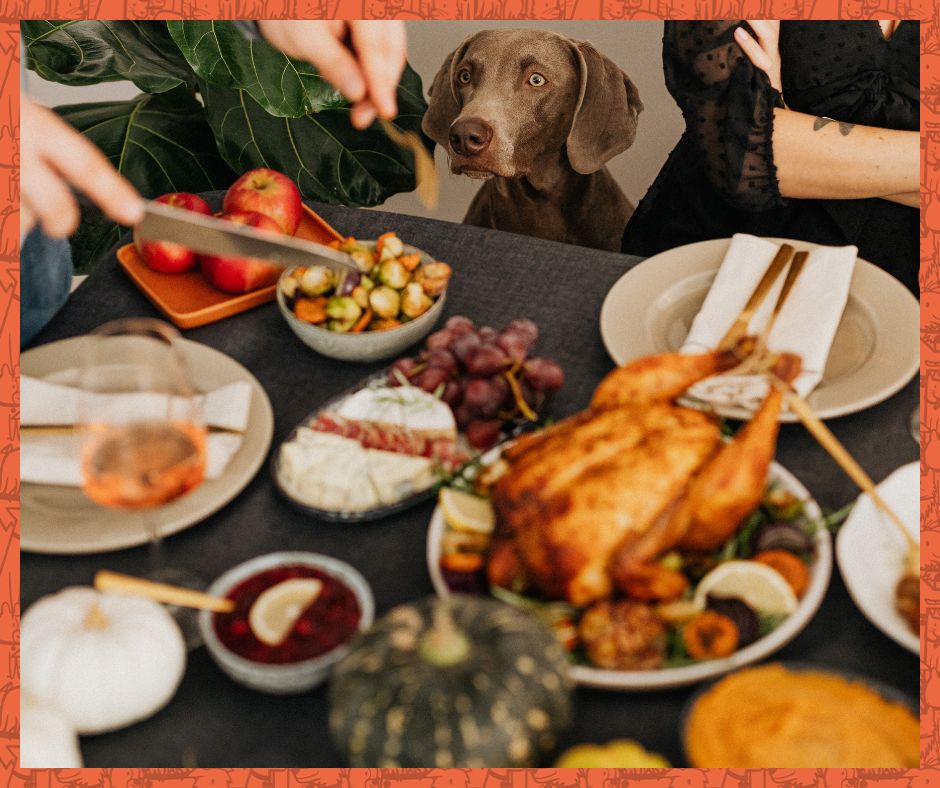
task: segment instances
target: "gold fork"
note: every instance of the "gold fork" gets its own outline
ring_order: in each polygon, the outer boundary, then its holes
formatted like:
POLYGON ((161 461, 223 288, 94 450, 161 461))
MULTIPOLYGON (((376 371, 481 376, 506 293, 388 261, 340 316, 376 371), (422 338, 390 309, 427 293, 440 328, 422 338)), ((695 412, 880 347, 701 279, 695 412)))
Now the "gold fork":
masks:
POLYGON ((428 152, 419 135, 412 131, 402 131, 389 121, 381 119, 380 123, 385 133, 393 143, 403 149, 411 152, 414 156, 416 184, 416 192, 423 205, 432 210, 436 208, 438 199, 438 177, 433 158, 428 152))

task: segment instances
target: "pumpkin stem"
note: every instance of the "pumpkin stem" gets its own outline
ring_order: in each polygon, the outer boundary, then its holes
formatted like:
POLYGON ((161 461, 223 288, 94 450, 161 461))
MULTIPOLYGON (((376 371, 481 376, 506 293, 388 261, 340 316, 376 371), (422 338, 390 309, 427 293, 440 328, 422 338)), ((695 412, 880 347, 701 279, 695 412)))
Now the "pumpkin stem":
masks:
POLYGON ((109 620, 96 601, 90 607, 83 622, 84 627, 90 629, 105 630, 109 625, 109 620))
POLYGON ((419 653, 422 659, 438 667, 448 667, 463 661, 468 655, 470 651, 470 643, 466 636, 458 629, 454 621, 449 600, 440 600, 435 606, 433 614, 433 621, 430 630, 423 636, 419 649, 419 653))

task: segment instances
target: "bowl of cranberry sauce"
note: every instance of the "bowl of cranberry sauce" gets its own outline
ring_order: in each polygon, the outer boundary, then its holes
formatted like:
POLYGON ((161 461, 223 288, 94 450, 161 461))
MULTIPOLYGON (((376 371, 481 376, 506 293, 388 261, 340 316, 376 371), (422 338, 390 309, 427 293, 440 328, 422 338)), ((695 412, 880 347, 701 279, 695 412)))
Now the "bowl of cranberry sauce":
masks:
POLYGON ((201 611, 199 622, 208 651, 221 669, 236 681, 253 689, 278 694, 304 692, 326 680, 334 663, 341 659, 358 633, 371 625, 374 615, 374 604, 370 588, 359 572, 344 562, 320 554, 297 552, 280 552, 254 558, 227 571, 210 586, 209 593, 234 600, 235 611, 223 614, 201 611), (297 581, 318 584, 318 591, 312 601, 297 608, 297 615, 279 643, 259 638, 252 624, 252 611, 258 598, 273 588, 297 581))

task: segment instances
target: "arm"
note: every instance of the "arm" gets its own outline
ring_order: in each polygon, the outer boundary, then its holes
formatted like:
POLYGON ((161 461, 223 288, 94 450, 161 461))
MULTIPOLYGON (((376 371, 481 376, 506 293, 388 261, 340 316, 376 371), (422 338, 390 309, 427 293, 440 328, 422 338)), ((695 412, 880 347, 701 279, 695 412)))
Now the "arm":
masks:
MULTIPOLYGON (((893 130, 834 121, 778 107, 773 112, 772 147, 780 193, 786 197, 817 199, 855 199, 879 197, 913 207, 919 207, 920 143, 918 132, 893 130)), ((778 41, 779 22, 764 20, 750 21, 754 36, 743 27, 735 28, 734 38, 753 65, 763 71, 774 90, 782 90, 778 41)))

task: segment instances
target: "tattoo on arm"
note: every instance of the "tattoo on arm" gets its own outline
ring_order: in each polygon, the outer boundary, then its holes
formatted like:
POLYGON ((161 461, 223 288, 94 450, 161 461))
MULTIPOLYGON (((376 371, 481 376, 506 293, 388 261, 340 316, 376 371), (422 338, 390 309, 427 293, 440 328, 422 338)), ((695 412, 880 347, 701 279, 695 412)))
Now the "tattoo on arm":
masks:
POLYGON ((825 126, 831 123, 837 123, 840 132, 842 136, 847 136, 852 130, 855 124, 840 121, 836 121, 830 118, 822 116, 815 117, 812 130, 817 131, 821 129, 825 126))

